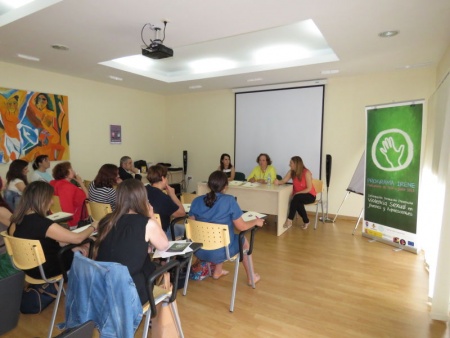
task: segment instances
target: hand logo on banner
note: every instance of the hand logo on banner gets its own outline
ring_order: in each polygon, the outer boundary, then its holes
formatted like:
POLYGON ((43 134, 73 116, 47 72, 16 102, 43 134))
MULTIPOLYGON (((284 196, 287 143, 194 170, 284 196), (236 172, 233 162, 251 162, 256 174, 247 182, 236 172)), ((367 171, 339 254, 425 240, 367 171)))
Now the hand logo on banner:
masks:
POLYGON ((414 147, 413 143, 409 135, 405 132, 399 129, 393 128, 395 129, 390 129, 380 132, 375 139, 372 145, 372 150, 371 154, 374 164, 380 169, 384 171, 398 171, 407 168, 413 159, 414 147), (385 164, 379 163, 381 162, 385 162, 385 164))

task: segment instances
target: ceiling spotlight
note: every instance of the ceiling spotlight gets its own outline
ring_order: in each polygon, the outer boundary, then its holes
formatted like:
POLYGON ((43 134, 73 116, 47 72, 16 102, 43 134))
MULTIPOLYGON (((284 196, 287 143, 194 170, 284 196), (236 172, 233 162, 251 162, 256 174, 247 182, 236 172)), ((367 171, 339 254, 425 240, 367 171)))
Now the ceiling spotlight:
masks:
POLYGON ((110 75, 109 78, 116 81, 123 81, 123 78, 116 76, 110 75))
POLYGON ((390 30, 392 31, 387 31, 381 32, 377 35, 379 35, 379 37, 386 38, 395 36, 399 34, 399 31, 397 30, 390 30))
POLYGON ((321 71, 321 74, 324 75, 336 74, 339 73, 339 70, 335 69, 333 70, 325 70, 321 71))
POLYGON ((51 45, 52 48, 56 50, 64 51, 68 51, 69 49, 70 48, 64 45, 56 44, 53 45, 51 45))

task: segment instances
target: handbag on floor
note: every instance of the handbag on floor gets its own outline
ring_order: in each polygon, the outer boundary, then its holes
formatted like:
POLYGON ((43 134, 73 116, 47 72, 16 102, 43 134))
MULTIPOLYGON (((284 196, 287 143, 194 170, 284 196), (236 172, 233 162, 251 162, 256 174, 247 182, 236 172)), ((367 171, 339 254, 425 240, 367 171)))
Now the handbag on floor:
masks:
MULTIPOLYGON (((174 315, 171 307, 169 303, 165 302, 162 302, 157 305, 157 314, 152 320, 152 338, 158 337, 163 338, 167 338, 178 337, 178 333, 174 315)), ((173 287, 170 281, 170 273, 164 273, 157 285, 162 288, 167 289, 172 289, 173 287)), ((176 299, 173 303, 176 309, 176 299)))
POLYGON ((38 314, 51 304, 56 299, 57 295, 57 289, 54 283, 49 284, 38 284, 36 285, 32 284, 27 287, 23 292, 22 297, 20 308, 20 312, 24 314, 38 314))

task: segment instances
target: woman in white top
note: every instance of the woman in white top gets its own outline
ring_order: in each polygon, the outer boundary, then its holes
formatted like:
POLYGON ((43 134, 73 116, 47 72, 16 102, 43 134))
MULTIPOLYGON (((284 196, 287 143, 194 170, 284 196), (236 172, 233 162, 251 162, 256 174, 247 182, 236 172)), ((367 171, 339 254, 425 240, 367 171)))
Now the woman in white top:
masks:
POLYGON ((52 175, 46 170, 50 168, 50 163, 49 159, 47 155, 40 155, 38 156, 37 156, 32 166, 34 170, 33 175, 32 173, 31 181, 42 181, 49 182, 53 179, 52 175))
POLYGON ((7 182, 6 187, 4 194, 5 200, 13 211, 14 211, 19 202, 21 195, 25 188, 28 183, 27 177, 28 171, 28 162, 20 159, 16 159, 11 163, 8 171, 6 175, 7 182))
POLYGON ((235 169, 233 165, 231 163, 231 158, 229 154, 224 153, 224 154, 221 155, 220 161, 220 165, 218 169, 218 170, 223 172, 227 175, 228 179, 228 181, 230 181, 234 180, 235 176, 235 169))

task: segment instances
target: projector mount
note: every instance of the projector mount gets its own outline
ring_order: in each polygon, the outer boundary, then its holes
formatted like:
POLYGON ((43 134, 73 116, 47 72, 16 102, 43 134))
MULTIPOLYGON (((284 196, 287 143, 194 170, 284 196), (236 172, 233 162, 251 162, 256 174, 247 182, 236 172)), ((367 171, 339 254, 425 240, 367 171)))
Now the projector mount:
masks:
POLYGON ((162 45, 165 39, 165 34, 166 26, 168 22, 167 21, 163 21, 164 25, 163 33, 163 37, 161 41, 159 34, 161 30, 161 28, 155 26, 150 23, 147 23, 142 27, 141 32, 141 39, 144 44, 146 48, 155 48, 159 45, 162 45), (154 32, 154 39, 150 39, 151 44, 147 44, 144 39, 144 29, 148 26, 150 30, 154 32))

